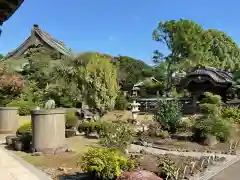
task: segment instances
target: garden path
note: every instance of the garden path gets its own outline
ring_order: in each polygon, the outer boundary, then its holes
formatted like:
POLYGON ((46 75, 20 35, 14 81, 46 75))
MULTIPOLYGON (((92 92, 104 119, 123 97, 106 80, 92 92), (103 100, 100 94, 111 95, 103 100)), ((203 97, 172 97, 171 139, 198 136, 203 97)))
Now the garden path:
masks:
POLYGON ((229 180, 227 179, 234 180, 239 180, 240 178, 240 160, 238 160, 238 161, 234 163, 227 168, 223 170, 218 174, 212 177, 210 180, 229 180))
MULTIPOLYGON (((12 152, 5 149, 4 146, 0 146, 0 179, 3 180, 52 180, 52 178, 51 178, 30 164, 26 162, 12 153, 12 152)), ((0 143, 2 144, 5 142, 4 141, 0 136, 0 143)))

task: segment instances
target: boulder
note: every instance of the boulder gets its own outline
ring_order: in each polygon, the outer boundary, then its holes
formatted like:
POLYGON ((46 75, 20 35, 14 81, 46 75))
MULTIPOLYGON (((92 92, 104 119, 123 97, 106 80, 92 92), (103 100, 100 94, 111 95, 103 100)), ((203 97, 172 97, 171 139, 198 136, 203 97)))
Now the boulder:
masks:
POLYGON ((207 135, 204 141, 204 145, 209 146, 213 146, 217 144, 218 142, 216 136, 211 135, 207 135))

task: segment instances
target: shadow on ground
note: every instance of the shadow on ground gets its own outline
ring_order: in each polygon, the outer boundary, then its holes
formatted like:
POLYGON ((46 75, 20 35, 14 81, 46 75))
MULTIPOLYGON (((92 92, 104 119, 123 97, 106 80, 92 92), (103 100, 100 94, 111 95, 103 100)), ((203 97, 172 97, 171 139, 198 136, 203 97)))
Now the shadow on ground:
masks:
POLYGON ((58 176, 58 179, 61 180, 93 180, 93 179, 89 174, 85 173, 73 173, 75 174, 67 175, 62 175, 58 176))

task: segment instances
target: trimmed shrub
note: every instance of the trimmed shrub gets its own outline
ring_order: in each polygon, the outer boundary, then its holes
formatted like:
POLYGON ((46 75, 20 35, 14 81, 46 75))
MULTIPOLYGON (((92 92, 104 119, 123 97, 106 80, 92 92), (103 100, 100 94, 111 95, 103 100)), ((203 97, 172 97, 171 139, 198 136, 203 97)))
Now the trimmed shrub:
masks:
POLYGON ((20 116, 26 116, 31 114, 31 110, 35 108, 36 107, 35 103, 34 103, 31 101, 26 101, 19 99, 21 100, 14 100, 7 104, 8 107, 18 107, 18 112, 20 116))
POLYGON ((172 159, 167 156, 162 156, 158 158, 158 166, 160 169, 160 176, 164 178, 168 177, 170 179, 174 179, 175 177, 175 173, 176 173, 178 168, 177 167, 175 162, 171 160, 172 159))
POLYGON ((134 166, 134 162, 121 154, 121 153, 115 150, 106 148, 92 148, 88 150, 88 152, 83 155, 80 161, 78 161, 78 165, 81 165, 81 167, 84 171, 93 175, 94 177, 99 178, 103 180, 112 180, 117 178, 122 172, 131 170, 134 166))
POLYGON ((32 126, 31 122, 28 122, 20 126, 18 130, 17 129, 17 134, 20 135, 28 133, 32 133, 32 126))
POLYGON ((222 117, 229 120, 234 123, 239 124, 240 124, 240 109, 237 107, 231 106, 227 106, 229 107, 223 107, 221 111, 222 117))
POLYGON ((86 122, 82 123, 78 126, 78 130, 79 132, 83 132, 86 134, 84 135, 89 135, 91 133, 96 132, 100 135, 103 130, 104 132, 106 128, 107 129, 110 123, 103 121, 97 121, 95 122, 86 122))
POLYGON ((202 102, 203 102, 203 104, 199 104, 203 112, 203 117, 202 117, 195 121, 195 123, 193 127, 193 136, 194 140, 199 141, 205 140, 205 138, 209 135, 217 136, 216 137, 217 139, 224 142, 227 141, 230 135, 230 125, 229 121, 228 121, 222 117, 220 104, 221 106, 221 97, 217 95, 214 95, 210 93, 205 93, 205 97, 202 102))
POLYGON ((103 129, 101 132, 101 139, 100 143, 104 146, 110 148, 115 148, 123 152, 126 150, 129 145, 133 142, 134 138, 135 132, 132 126, 132 125, 125 123, 111 123, 113 124, 109 124, 108 128, 103 129))
POLYGON ((157 104, 157 108, 155 112, 154 113, 154 120, 160 123, 162 129, 168 131, 172 133, 175 133, 177 130, 181 121, 182 114, 181 111, 181 107, 177 100, 159 100, 157 104))
POLYGON ((77 126, 78 119, 76 115, 76 111, 72 110, 68 110, 65 116, 66 129, 70 129, 77 126))
POLYGON ((198 119, 193 127, 193 136, 194 140, 199 141, 200 141, 204 140, 207 136, 208 135, 212 135, 216 136, 217 139, 224 142, 227 141, 230 134, 229 130, 230 126, 229 122, 228 122, 220 117, 211 117, 207 118, 202 118, 198 119))

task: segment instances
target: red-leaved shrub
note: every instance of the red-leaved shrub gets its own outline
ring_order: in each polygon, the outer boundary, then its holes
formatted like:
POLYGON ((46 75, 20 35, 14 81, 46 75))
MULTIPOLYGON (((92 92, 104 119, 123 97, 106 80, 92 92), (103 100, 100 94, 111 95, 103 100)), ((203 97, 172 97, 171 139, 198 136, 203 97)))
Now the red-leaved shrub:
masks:
POLYGON ((10 75, 6 74, 5 75, 1 75, 0 78, 0 90, 7 93, 7 94, 11 94, 14 95, 18 94, 23 90, 24 86, 24 81, 22 77, 14 75, 10 75))

